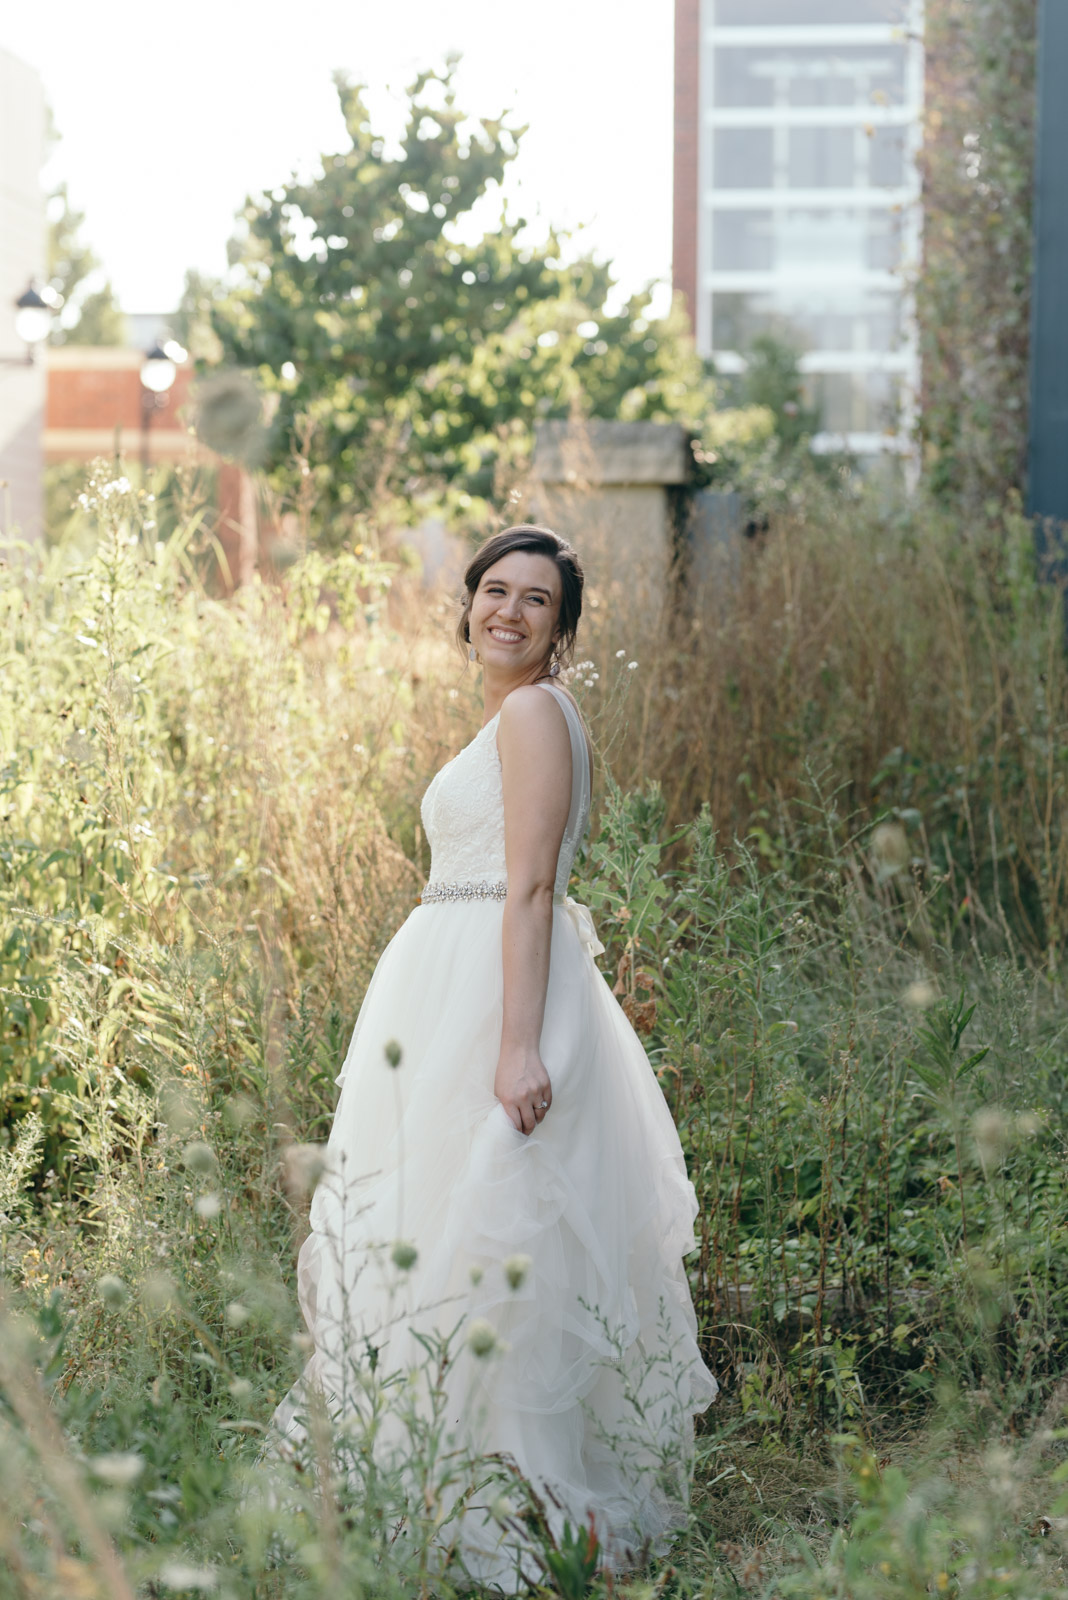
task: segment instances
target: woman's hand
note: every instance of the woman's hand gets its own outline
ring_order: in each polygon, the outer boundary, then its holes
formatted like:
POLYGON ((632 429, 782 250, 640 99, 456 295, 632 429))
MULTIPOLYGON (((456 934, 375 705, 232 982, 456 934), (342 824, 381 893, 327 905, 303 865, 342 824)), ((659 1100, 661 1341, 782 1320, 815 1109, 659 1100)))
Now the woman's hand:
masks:
POLYGON ((530 1050, 502 1050, 497 1066, 494 1083, 494 1092, 516 1129, 525 1134, 530 1134, 545 1116, 552 1104, 552 1092, 549 1076, 538 1052, 530 1050))

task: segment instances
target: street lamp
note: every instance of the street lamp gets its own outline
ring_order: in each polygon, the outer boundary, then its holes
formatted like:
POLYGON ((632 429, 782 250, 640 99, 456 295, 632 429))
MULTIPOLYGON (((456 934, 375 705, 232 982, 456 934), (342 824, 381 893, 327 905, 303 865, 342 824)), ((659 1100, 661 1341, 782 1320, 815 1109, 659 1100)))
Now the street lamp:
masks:
POLYGON ((141 463, 143 475, 147 475, 150 465, 149 437, 152 418, 156 410, 167 406, 169 389, 173 386, 177 373, 177 365, 186 359, 187 352, 175 341, 167 340, 162 346, 158 339, 146 353, 140 370, 141 392, 141 463))
POLYGON ((38 291, 31 280, 26 289, 15 301, 15 333, 26 344, 26 354, 21 357, 0 357, 0 365, 34 365, 36 348, 46 340, 50 331, 53 313, 61 302, 59 296, 47 286, 43 292, 38 291))

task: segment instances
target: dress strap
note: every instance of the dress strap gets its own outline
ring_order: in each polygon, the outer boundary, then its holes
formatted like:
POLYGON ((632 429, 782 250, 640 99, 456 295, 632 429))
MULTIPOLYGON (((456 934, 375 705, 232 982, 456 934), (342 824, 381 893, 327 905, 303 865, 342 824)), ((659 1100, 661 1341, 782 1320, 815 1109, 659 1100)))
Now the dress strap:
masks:
POLYGON ((588 826, 592 794, 592 775, 590 753, 581 717, 571 698, 557 685, 548 680, 540 680, 538 686, 550 692, 563 711, 569 732, 572 758, 572 784, 569 814, 561 851, 561 864, 558 876, 557 889, 566 888, 572 862, 588 826))

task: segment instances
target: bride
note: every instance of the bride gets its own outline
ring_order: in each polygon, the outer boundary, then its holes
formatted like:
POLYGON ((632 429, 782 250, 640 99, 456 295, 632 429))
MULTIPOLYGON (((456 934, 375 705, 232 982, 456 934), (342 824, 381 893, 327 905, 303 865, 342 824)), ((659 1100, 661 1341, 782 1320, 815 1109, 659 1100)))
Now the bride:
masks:
MULTIPOLYGON (((582 603, 583 569, 572 546, 548 529, 523 524, 490 537, 467 567, 458 641, 482 669, 486 720, 472 741, 434 776, 421 805, 433 864, 420 901, 385 949, 368 988, 339 1079, 341 1092, 298 1266, 298 1293, 314 1349, 302 1379, 275 1413, 277 1434, 292 1447, 302 1441, 313 1394, 337 1423, 366 1410, 370 1373, 426 1373, 429 1349, 448 1349, 434 1379, 451 1439, 511 1463, 542 1500, 552 1529, 593 1525, 607 1567, 625 1567, 642 1548, 660 1550, 686 1516, 694 1417, 717 1392, 701 1358, 682 1256, 692 1248, 696 1204, 674 1123, 643 1048, 594 962, 601 950, 589 912, 565 892, 589 816, 592 752, 577 705, 556 677, 573 652, 582 603)), ((471 1575, 490 1582, 509 1569, 500 1518, 474 1505, 463 1512, 460 1552, 471 1575)), ((375 1418, 375 1452, 404 1451, 405 1427, 387 1416, 375 1418)))

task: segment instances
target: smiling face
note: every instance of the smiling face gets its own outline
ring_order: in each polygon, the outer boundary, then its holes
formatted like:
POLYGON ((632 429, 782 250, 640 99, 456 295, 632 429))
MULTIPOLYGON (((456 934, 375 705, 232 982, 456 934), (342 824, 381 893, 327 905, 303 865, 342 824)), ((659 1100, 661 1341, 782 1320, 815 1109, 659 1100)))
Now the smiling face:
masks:
POLYGON ((550 557, 530 551, 512 550, 484 572, 471 602, 468 623, 471 643, 475 647, 487 672, 514 682, 535 681, 547 668, 557 628, 562 592, 561 578, 556 564, 550 557))

